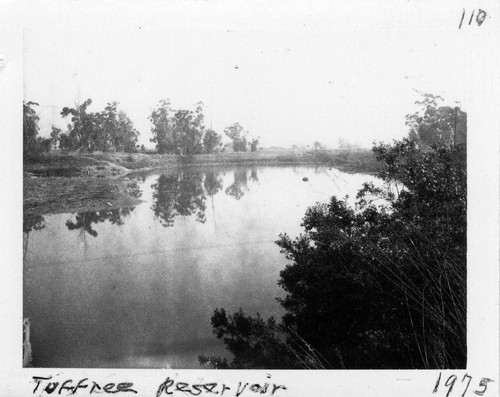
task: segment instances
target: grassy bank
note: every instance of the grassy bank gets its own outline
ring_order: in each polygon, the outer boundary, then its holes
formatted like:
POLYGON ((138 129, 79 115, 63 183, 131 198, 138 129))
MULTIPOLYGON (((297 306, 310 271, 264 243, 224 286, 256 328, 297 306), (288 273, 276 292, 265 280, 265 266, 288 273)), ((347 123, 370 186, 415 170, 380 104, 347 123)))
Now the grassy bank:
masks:
POLYGON ((24 167, 25 172, 38 173, 53 170, 67 170, 73 172, 75 176, 118 176, 133 171, 146 170, 179 166, 188 164, 193 165, 202 165, 209 164, 220 165, 240 164, 263 165, 282 164, 286 165, 301 164, 317 165, 322 164, 332 166, 348 172, 358 172, 371 173, 379 171, 379 166, 371 150, 344 151, 338 150, 317 150, 269 149, 256 152, 247 152, 204 154, 184 156, 161 154, 129 153, 99 153, 86 154, 55 152, 42 153, 35 159, 25 162, 24 167))
POLYGON ((149 171, 157 169, 175 169, 184 165, 202 165, 206 166, 227 165, 323 165, 349 172, 373 173, 379 171, 379 166, 370 150, 356 151, 344 151, 326 150, 310 151, 286 149, 273 150, 269 149, 256 152, 207 154, 186 156, 134 153, 98 153, 86 154, 55 152, 43 153, 24 163, 24 197, 23 204, 25 213, 37 214, 71 212, 95 211, 134 205, 138 203, 137 189, 128 178, 119 178, 130 173, 149 171))

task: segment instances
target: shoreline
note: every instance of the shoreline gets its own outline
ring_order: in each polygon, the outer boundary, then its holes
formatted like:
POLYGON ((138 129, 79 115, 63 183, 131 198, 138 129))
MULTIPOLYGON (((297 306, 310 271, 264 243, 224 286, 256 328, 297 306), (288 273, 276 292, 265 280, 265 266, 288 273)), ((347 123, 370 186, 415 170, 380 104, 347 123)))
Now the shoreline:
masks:
POLYGON ((296 152, 289 150, 259 152, 207 154, 180 157, 176 155, 108 153, 84 154, 52 152, 45 154, 35 161, 29 161, 24 164, 23 181, 23 211, 25 215, 44 215, 48 214, 109 211, 125 207, 132 207, 141 203, 139 189, 136 182, 129 179, 131 175, 162 171, 174 171, 184 167, 226 167, 249 166, 327 166, 344 172, 374 174, 380 170, 371 151, 342 152, 338 151, 314 151, 296 152))

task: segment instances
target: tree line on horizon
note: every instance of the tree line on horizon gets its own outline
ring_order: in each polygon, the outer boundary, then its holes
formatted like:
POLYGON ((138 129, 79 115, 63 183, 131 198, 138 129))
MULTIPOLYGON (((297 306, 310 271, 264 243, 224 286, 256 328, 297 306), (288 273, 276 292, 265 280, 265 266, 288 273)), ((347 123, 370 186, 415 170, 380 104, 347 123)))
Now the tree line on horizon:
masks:
MULTIPOLYGON (((91 153, 97 151, 108 152, 110 151, 132 153, 140 150, 145 151, 144 145, 138 146, 138 138, 140 134, 135 128, 132 121, 124 111, 118 109, 119 102, 108 102, 103 111, 91 112, 88 108, 92 103, 91 98, 73 107, 64 107, 59 114, 69 122, 65 131, 53 126, 49 138, 38 137, 39 128, 38 123, 40 119, 35 107, 40 105, 33 101, 23 102, 23 150, 25 159, 32 158, 41 152, 46 152, 52 149, 60 149, 66 151, 79 151, 91 153)), ((160 100, 149 116, 153 138, 149 139, 156 144, 156 151, 161 154, 191 155, 204 153, 209 154, 225 150, 222 141, 222 136, 211 128, 207 128, 204 123, 203 104, 198 101, 194 110, 186 109, 172 109, 169 100, 160 100)), ((249 133, 241 124, 236 122, 225 128, 224 133, 232 142, 232 147, 235 152, 258 151, 259 137, 250 138, 249 133)))
MULTIPOLYGON (((153 138, 150 140, 156 144, 156 148, 159 153, 187 155, 200 154, 205 153, 210 154, 222 150, 222 136, 212 129, 205 126, 204 122, 203 103, 198 102, 194 110, 188 110, 184 109, 176 110, 172 109, 171 105, 169 100, 160 100, 149 118, 152 125, 152 130, 153 138)), ((233 142, 233 150, 236 152, 246 152, 249 148, 253 152, 257 151, 257 146, 259 142, 258 138, 254 138, 249 142, 249 133, 240 123, 235 123, 225 128, 224 132, 233 142)))
POLYGON ((53 125, 49 138, 38 137, 39 127, 39 117, 34 107, 39 105, 35 102, 23 102, 23 146, 25 159, 33 157, 38 153, 58 148, 67 151, 79 151, 88 152, 101 151, 105 152, 112 150, 122 152, 136 152, 139 132, 134 127, 132 122, 125 112, 118 110, 118 102, 109 102, 101 112, 89 112, 88 107, 92 102, 91 98, 73 107, 64 107, 60 113, 61 117, 69 121, 65 132, 53 125))

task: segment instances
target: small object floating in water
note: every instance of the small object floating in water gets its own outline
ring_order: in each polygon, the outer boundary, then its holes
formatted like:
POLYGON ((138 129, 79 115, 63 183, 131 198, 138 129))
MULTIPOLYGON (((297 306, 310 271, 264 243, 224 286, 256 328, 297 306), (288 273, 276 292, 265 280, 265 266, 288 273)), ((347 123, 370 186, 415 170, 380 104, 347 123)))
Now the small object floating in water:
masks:
POLYGON ((112 204, 108 202, 105 203, 109 206, 112 206, 112 204))
POLYGON ((301 179, 305 182, 307 182, 309 180, 308 177, 304 177, 301 179))

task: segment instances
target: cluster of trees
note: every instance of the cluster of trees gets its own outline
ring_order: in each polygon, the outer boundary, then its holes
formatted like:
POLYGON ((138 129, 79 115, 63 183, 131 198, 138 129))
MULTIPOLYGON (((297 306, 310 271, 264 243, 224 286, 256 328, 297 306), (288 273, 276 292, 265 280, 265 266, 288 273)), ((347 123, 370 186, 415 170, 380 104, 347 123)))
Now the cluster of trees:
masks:
MULTIPOLYGON (((133 123, 124 111, 118 110, 118 102, 109 102, 103 110, 98 112, 91 112, 87 109, 92 103, 91 98, 73 107, 64 107, 60 114, 63 118, 70 119, 65 132, 53 125, 50 138, 38 138, 39 126, 39 117, 34 107, 39 105, 34 102, 23 102, 24 123, 23 127, 24 139, 24 155, 26 159, 33 157, 35 154, 58 147, 63 150, 79 150, 87 152, 101 151, 136 152, 139 133, 134 127, 133 123)), ((179 109, 175 111, 171 106, 169 100, 161 100, 153 110, 149 118, 152 125, 152 142, 156 143, 158 153, 189 155, 205 153, 212 153, 223 150, 222 136, 212 129, 204 127, 203 103, 199 102, 194 110, 179 109)), ((233 141, 233 151, 257 151, 259 138, 248 139, 248 132, 238 123, 234 123, 223 131, 233 141)))
POLYGON ((224 133, 232 140, 233 144, 233 150, 236 152, 246 152, 249 145, 251 152, 256 152, 258 147, 259 139, 257 138, 249 138, 249 132, 245 130, 239 123, 235 123, 225 128, 224 133))
POLYGON ((60 114, 64 118, 70 119, 65 132, 53 126, 49 139, 38 137, 39 127, 39 117, 34 107, 39 105, 34 102, 23 103, 23 150, 25 159, 31 158, 38 153, 48 151, 52 148, 59 148, 63 150, 80 150, 88 152, 112 150, 126 152, 132 152, 136 151, 139 132, 134 127, 132 122, 125 112, 118 110, 118 102, 108 103, 104 110, 99 112, 89 112, 87 108, 92 103, 91 98, 72 108, 64 107, 60 114))
POLYGON ((198 103, 195 110, 172 110, 169 100, 161 100, 153 111, 150 117, 153 137, 151 141, 156 143, 157 151, 162 153, 186 155, 199 154, 203 152, 204 144, 206 139, 206 145, 205 149, 209 148, 213 151, 222 144, 220 138, 214 131, 205 131, 203 109, 202 103, 198 103))
POLYGON ((117 109, 119 103, 115 102, 108 103, 104 110, 99 112, 89 112, 87 108, 93 102, 88 98, 85 102, 72 108, 64 107, 61 112, 61 116, 64 118, 70 117, 71 124, 68 124, 67 131, 63 133, 60 129, 53 127, 51 135, 54 145, 59 141, 59 147, 64 150, 83 150, 88 152, 113 150, 127 152, 135 152, 139 133, 134 127, 132 122, 126 113, 117 109))
MULTIPOLYGON (((152 112, 149 118, 152 124, 152 142, 156 143, 156 148, 159 153, 189 155, 205 153, 210 154, 222 150, 222 136, 212 129, 205 127, 203 109, 203 103, 198 102, 194 110, 185 110, 187 109, 174 110, 171 106, 169 99, 160 101, 152 112)), ((249 132, 244 129, 239 123, 234 123, 223 131, 233 141, 233 150, 238 152, 243 151, 247 151, 249 145, 251 151, 256 151, 259 142, 257 138, 252 139, 249 144, 248 139, 249 132)))
POLYGON ((415 122, 411 124, 409 137, 391 144, 375 144, 372 151, 384 167, 380 175, 384 183, 380 188, 366 182, 357 195, 356 209, 349 207, 343 199, 332 197, 329 203, 318 204, 308 209, 303 220, 304 233, 294 239, 283 233, 277 243, 290 262, 280 274, 279 283, 287 295, 279 301, 287 312, 280 321, 245 315, 242 310, 229 316, 224 309, 217 309, 211 319, 214 332, 235 356, 229 367, 237 368, 464 368, 466 364, 466 195, 466 150, 449 132, 455 133, 455 114, 466 135, 466 114, 460 110, 450 113, 427 101, 433 98, 426 96, 421 118, 407 117, 415 122))

